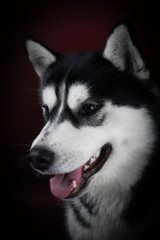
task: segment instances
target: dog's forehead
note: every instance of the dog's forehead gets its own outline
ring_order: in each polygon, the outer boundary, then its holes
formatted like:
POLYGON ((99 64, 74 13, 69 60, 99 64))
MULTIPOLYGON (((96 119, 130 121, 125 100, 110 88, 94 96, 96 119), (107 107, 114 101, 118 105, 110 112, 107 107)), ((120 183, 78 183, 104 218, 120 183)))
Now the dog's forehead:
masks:
POLYGON ((57 103, 57 101, 62 103, 61 104, 67 103, 67 104, 69 108, 74 110, 75 109, 83 102, 88 99, 90 95, 89 92, 89 87, 85 84, 83 84, 79 82, 73 83, 69 86, 66 85, 68 84, 64 81, 61 85, 57 86, 54 85, 54 84, 46 86, 42 91, 42 100, 44 105, 45 103, 48 107, 50 112, 53 108, 57 103))

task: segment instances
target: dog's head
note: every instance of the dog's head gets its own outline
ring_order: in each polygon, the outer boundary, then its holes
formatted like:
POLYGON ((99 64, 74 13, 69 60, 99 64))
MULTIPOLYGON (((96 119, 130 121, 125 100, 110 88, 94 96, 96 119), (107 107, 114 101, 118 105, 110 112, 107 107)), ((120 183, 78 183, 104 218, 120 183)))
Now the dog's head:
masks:
POLYGON ((151 151, 155 137, 153 120, 150 116, 151 112, 148 110, 148 106, 152 106, 154 98, 149 82, 149 71, 141 55, 132 38, 132 35, 128 29, 128 25, 122 23, 115 27, 109 36, 103 51, 62 55, 50 49, 43 43, 36 39, 28 37, 25 40, 25 47, 29 58, 35 70, 40 78, 40 88, 39 92, 40 100, 46 124, 38 136, 33 142, 29 156, 32 167, 41 173, 51 175, 50 185, 53 195, 60 198, 72 197, 90 190, 97 191, 102 187, 116 183, 126 189, 135 183, 139 178, 143 169, 147 164, 147 157, 151 151))

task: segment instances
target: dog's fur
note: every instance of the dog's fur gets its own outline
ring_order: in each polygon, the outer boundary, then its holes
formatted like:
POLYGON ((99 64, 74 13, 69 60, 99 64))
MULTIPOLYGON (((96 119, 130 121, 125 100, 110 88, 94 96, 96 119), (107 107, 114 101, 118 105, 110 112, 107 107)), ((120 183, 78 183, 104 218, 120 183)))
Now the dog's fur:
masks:
POLYGON ((159 135, 160 128, 159 123, 159 98, 150 78, 150 72, 133 35, 133 31, 128 23, 122 22, 113 29, 108 38, 104 50, 91 52, 62 55, 48 48, 45 44, 38 40, 30 37, 25 37, 25 48, 29 58, 40 79, 40 87, 39 94, 46 124, 31 146, 30 160, 33 167, 42 174, 53 175, 62 175, 73 171, 85 165, 92 156, 106 144, 111 146, 111 153, 101 169, 89 178, 85 187, 76 194, 65 199, 67 225, 71 238, 75 240, 89 240, 150 239, 158 235, 158 204, 159 196, 158 189, 160 140, 159 135), (35 149, 41 152, 35 154, 35 149))

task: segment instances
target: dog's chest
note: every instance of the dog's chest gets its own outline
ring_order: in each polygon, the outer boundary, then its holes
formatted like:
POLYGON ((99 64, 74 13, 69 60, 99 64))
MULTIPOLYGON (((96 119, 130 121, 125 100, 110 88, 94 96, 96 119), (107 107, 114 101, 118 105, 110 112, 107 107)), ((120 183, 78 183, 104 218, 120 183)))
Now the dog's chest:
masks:
POLYGON ((106 200, 101 199, 101 201, 97 201, 93 199, 90 199, 85 196, 69 201, 66 205, 66 210, 67 224, 69 232, 71 239, 78 240, 98 240, 96 239, 102 240, 107 238, 109 239, 112 234, 117 228, 121 228, 120 217, 122 211, 124 207, 123 201, 120 201, 120 198, 110 198, 106 200))

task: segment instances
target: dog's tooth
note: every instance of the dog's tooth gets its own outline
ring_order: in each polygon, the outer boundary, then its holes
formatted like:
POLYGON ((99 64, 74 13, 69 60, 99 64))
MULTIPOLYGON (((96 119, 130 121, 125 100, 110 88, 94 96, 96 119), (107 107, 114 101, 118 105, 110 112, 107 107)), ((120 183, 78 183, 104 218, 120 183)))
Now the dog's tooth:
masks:
POLYGON ((98 156, 99 158, 100 151, 101 150, 97 150, 93 157, 97 158, 98 156))
POLYGON ((95 157, 91 157, 90 161, 88 162, 91 164, 97 159, 95 157))
POLYGON ((75 180, 74 179, 72 189, 75 189, 77 185, 75 180))
POLYGON ((85 172, 88 168, 89 170, 89 166, 87 165, 84 166, 84 170, 85 172))

